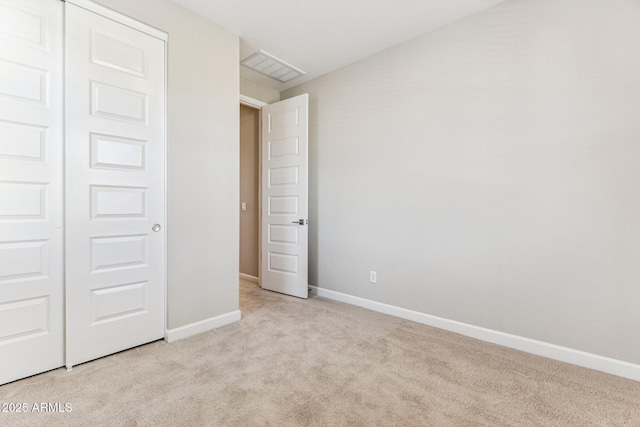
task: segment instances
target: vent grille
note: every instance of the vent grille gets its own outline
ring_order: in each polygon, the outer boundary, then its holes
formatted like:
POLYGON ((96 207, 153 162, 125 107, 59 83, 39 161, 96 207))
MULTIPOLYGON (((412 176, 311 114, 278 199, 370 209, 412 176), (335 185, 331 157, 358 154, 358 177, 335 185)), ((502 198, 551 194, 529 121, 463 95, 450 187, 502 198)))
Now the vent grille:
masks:
POLYGON ((279 81, 285 83, 300 76, 305 75, 305 72, 297 68, 292 66, 268 53, 261 50, 260 49, 240 62, 241 64, 262 74, 266 75, 279 81))

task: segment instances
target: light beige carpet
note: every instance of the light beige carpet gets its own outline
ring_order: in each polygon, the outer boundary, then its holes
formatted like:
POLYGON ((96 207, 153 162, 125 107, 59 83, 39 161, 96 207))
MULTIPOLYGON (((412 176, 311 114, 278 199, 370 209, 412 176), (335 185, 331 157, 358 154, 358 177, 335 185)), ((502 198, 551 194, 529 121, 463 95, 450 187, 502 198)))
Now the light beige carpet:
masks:
POLYGON ((264 291, 253 284, 241 282, 241 322, 170 344, 156 342, 76 367, 70 372, 60 369, 0 387, 0 402, 48 402, 73 405, 70 413, 0 414, 0 425, 159 426, 406 426, 539 425, 543 426, 640 425, 640 383, 541 358, 340 303, 314 298, 305 301, 264 291))

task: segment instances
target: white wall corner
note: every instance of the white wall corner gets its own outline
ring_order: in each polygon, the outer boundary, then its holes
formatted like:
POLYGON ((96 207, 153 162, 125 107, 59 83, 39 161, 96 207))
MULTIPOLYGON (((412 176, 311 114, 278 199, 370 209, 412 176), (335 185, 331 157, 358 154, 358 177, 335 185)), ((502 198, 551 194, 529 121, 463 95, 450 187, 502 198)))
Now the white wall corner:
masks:
POLYGON ((167 329, 165 332, 165 341, 169 343, 214 329, 236 322, 241 320, 241 310, 237 310, 228 313, 193 323, 173 329, 167 329))
MULTIPOLYGON (((280 91, 276 90, 244 77, 241 74, 240 78, 240 95, 252 98, 264 104, 265 105, 256 105, 252 101, 251 106, 260 107, 275 102, 280 101, 280 91)), ((243 71, 251 73, 251 70, 242 67, 241 73, 243 75, 243 71)), ((258 74, 259 76, 264 77, 258 74)))
POLYGON ((637 381, 640 381, 640 365, 577 350, 527 338, 455 321, 366 299, 310 285, 313 294, 329 299, 346 303, 389 315, 401 318, 495 344, 563 362, 603 372, 637 381))

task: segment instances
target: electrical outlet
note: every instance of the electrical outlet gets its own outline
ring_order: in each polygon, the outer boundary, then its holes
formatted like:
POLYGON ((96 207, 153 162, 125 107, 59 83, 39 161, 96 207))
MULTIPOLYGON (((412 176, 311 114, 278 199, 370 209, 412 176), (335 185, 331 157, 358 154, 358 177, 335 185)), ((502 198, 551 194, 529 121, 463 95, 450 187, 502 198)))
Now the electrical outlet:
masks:
POLYGON ((377 283, 377 272, 375 271, 370 271, 370 283, 374 284, 377 283))

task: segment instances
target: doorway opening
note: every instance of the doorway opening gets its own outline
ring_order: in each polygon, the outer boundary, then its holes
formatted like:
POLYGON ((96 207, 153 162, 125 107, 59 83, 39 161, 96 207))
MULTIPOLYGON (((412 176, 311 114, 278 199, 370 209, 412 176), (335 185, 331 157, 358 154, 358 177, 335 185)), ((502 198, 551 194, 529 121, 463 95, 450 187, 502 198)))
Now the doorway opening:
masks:
POLYGON ((250 282, 259 283, 260 260, 259 261, 260 245, 260 145, 260 109, 241 103, 239 107, 240 123, 240 135, 239 198, 240 202, 239 217, 239 278, 250 282))
POLYGON ((240 183, 239 218, 239 278, 254 282, 265 289, 303 298, 308 298, 308 93, 288 99, 271 104, 248 102, 240 95, 240 152, 239 179, 240 183))

